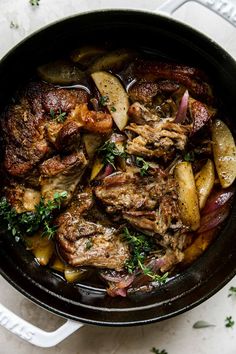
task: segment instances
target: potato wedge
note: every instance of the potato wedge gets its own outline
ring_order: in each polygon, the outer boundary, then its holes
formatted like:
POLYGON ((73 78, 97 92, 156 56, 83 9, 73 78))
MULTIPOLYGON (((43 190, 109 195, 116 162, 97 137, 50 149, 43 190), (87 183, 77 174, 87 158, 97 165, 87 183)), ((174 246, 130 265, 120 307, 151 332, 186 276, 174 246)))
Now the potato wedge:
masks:
POLYGON ((35 235, 30 237, 26 237, 24 238, 26 243, 27 249, 31 250, 35 257, 39 263, 39 264, 44 266, 47 265, 54 251, 54 245, 53 241, 45 237, 42 237, 40 233, 38 233, 35 235))
POLYGON ((88 66, 93 62, 95 61, 97 57, 102 55, 106 53, 106 51, 104 48, 96 46, 90 45, 88 46, 83 46, 74 50, 71 54, 70 57, 73 62, 76 63, 80 64, 87 67, 88 66))
POLYGON ((196 188, 198 193, 199 205, 200 210, 204 207, 208 197, 214 185, 215 178, 214 165, 213 163, 209 158, 206 163, 199 172, 195 182, 196 184, 196 188))
POLYGON ((104 55, 100 57, 93 63, 89 69, 90 74, 91 73, 99 71, 109 70, 111 69, 116 70, 120 70, 124 64, 125 63, 129 60, 133 59, 135 56, 135 52, 127 49, 120 49, 112 51, 111 51, 104 55))
POLYGON ((198 196, 196 188, 195 181, 192 169, 191 163, 187 162, 182 162, 177 164, 175 168, 174 173, 176 179, 178 183, 178 196, 180 212, 183 223, 190 227, 194 231, 199 227, 200 223, 200 216, 198 200, 198 196))
POLYGON ((212 128, 212 132, 213 150, 214 160, 216 168, 219 178, 221 184, 223 188, 227 188, 234 182, 236 175, 236 148, 235 144, 234 139, 229 129, 225 123, 218 119, 213 121, 212 128))
POLYGON ((79 280, 83 280, 86 276, 88 274, 88 270, 84 269, 69 267, 71 266, 66 266, 64 272, 64 276, 67 281, 67 282, 71 283, 76 281, 79 280))
POLYGON ((60 272, 64 272, 66 266, 65 265, 59 257, 57 256, 54 260, 52 266, 51 264, 51 268, 55 270, 60 272))
POLYGON ((90 181, 94 180, 99 173, 102 169, 104 167, 104 163, 102 162, 101 158, 99 158, 97 157, 94 162, 91 173, 90 180, 90 181))
POLYGON ((102 138, 100 134, 87 133, 89 134, 83 134, 83 139, 82 139, 84 143, 86 151, 88 155, 89 159, 91 159, 94 157, 95 153, 99 147, 102 143, 102 138))
POLYGON ((197 237, 190 246, 185 249, 184 254, 184 258, 182 262, 182 265, 186 265, 190 264, 194 261, 206 250, 213 240, 216 234, 217 234, 217 230, 216 229, 212 229, 212 230, 207 231, 198 235, 197 237))
POLYGON ((100 93, 103 97, 107 97, 107 107, 114 121, 119 129, 123 130, 127 124, 128 120, 128 116, 127 111, 128 113, 129 103, 128 96, 126 92, 118 78, 107 72, 102 71, 98 72, 95 72, 91 75, 100 93))
POLYGON ((56 61, 47 63, 47 64, 42 65, 37 68, 37 71, 40 78, 45 81, 54 84, 65 85, 74 84, 80 82, 83 78, 84 77, 84 73, 71 63, 63 60, 58 60, 56 61))

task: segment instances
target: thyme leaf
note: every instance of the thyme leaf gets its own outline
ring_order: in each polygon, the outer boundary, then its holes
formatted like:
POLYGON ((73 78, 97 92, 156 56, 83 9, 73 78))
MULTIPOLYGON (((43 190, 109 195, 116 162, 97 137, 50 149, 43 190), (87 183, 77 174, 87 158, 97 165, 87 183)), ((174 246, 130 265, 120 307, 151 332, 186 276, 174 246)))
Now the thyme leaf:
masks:
POLYGON ((50 111, 50 115, 52 119, 59 123, 63 123, 64 122, 66 118, 66 114, 67 114, 66 112, 62 112, 61 108, 59 108, 58 113, 55 113, 55 112, 51 107, 50 111))
POLYGON ((101 96, 99 100, 99 104, 102 106, 106 106, 107 105, 109 101, 109 97, 107 96, 101 96))
POLYGON ((136 233, 131 234, 126 226, 123 230, 123 239, 129 244, 131 252, 131 258, 126 262, 125 266, 129 273, 133 273, 136 269, 140 269, 144 274, 151 278, 151 280, 157 282, 162 283, 166 282, 168 276, 168 272, 163 275, 159 275, 155 273, 148 267, 144 263, 147 256, 149 252, 153 249, 155 245, 153 241, 145 235, 136 233))
POLYGON ((39 4, 40 0, 29 0, 29 3, 33 6, 39 6, 39 4))
POLYGON ((228 297, 232 297, 230 296, 235 295, 236 297, 236 287, 232 287, 234 286, 230 287, 228 297))
POLYGON ((124 158, 126 157, 126 153, 123 151, 121 151, 117 148, 115 143, 108 140, 97 150, 101 153, 102 153, 103 157, 103 158, 102 162, 106 165, 108 164, 112 165, 113 168, 116 169, 115 164, 115 159, 116 157, 120 157, 124 158))
POLYGON ((225 327, 230 328, 232 328, 234 326, 235 322, 232 318, 232 316, 228 316, 227 318, 226 316, 225 323, 225 327))
POLYGON ((136 164, 140 169, 140 173, 142 177, 146 175, 147 175, 148 171, 149 167, 150 169, 150 164, 141 157, 136 157, 136 164))
POLYGON ((187 152, 184 156, 184 160, 188 162, 194 162, 195 158, 195 156, 194 151, 191 151, 187 152))
POLYGON ((55 193, 53 200, 50 200, 45 203, 44 198, 41 198, 39 203, 35 207, 35 212, 29 212, 17 213, 15 209, 11 207, 10 203, 9 203, 4 196, 0 201, 0 219, 4 221, 7 226, 7 230, 11 232, 12 236, 14 236, 17 242, 24 234, 31 235, 42 227, 42 236, 45 236, 49 238, 53 237, 56 231, 56 226, 52 225, 51 224, 53 216, 53 211, 60 209, 61 205, 61 201, 67 196, 67 192, 66 191, 59 193, 55 193))
POLYGON ((154 347, 150 350, 151 353, 158 354, 168 354, 165 349, 161 350, 158 349, 154 347))

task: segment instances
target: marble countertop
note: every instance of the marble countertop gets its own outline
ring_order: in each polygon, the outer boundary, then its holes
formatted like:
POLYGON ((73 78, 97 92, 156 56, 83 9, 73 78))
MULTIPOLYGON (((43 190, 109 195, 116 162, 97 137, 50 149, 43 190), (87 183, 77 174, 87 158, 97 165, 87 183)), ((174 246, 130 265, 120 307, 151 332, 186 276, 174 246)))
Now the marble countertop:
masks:
MULTIPOLYGON (((192 310, 175 318, 151 325, 128 328, 106 328, 86 325, 54 348, 46 349, 37 348, 15 336, 0 326, 0 354, 14 353, 21 354, 61 353, 80 354, 149 354, 152 347, 166 350, 168 354, 236 354, 236 328, 225 328, 225 318, 230 315, 236 322, 236 297, 228 297, 229 286, 236 286, 236 277, 210 299, 192 310), (203 329, 192 329, 193 324, 199 320, 205 320, 216 326, 203 329)), ((28 0, 0 0, 0 58, 11 48, 28 34, 53 21, 78 12, 95 9, 120 7, 125 8, 139 8, 155 10, 163 0, 131 0, 128 4, 128 0, 40 0, 40 6, 34 8, 30 5, 28 0)), ((174 17, 186 22, 205 33, 215 40, 229 52, 236 59, 236 29, 208 10, 194 3, 188 3, 175 13, 174 17)), ((10 309, 27 320, 45 330, 53 330, 62 324, 64 320, 33 304, 10 286, 4 279, 0 278, 0 301, 10 309)))

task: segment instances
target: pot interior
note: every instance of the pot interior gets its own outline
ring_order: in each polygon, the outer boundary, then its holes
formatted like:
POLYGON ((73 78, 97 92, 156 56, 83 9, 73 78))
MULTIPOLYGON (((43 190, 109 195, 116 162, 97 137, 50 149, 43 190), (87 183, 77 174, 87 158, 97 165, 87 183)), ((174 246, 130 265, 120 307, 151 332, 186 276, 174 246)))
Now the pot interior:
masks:
MULTIPOLYGON (((182 273, 176 276, 168 282, 150 293, 132 295, 126 298, 109 298, 103 288, 89 284, 68 284, 61 278, 55 275, 49 270, 38 266, 32 255, 3 232, 1 233, 0 262, 1 273, 11 284, 28 297, 45 308, 65 317, 89 323, 108 325, 123 325, 142 324, 160 320, 173 316, 195 306, 219 290, 236 272, 235 258, 236 254, 236 206, 234 202, 231 214, 225 226, 218 237, 210 247, 198 260, 182 273)), ((159 15, 136 11, 116 10, 83 14, 69 18, 54 24, 34 34, 13 49, 0 63, 0 109, 2 109, 11 98, 15 90, 31 77, 38 65, 62 56, 71 50, 84 44, 109 42, 118 47, 133 47, 164 59, 169 59, 200 67, 208 73, 216 87, 227 109, 230 119, 231 129, 235 130, 236 122, 233 118, 236 114, 236 107, 232 105, 236 90, 236 64, 230 56, 213 42, 198 32, 185 25, 159 15)))

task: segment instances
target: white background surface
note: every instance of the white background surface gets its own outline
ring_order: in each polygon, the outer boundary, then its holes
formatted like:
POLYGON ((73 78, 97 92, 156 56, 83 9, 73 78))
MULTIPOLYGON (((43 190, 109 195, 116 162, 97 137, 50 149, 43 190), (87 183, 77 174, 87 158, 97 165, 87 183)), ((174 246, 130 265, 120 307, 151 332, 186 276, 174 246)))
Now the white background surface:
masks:
MULTIPOLYGON (((77 354, 143 354, 150 353, 150 349, 154 346, 160 349, 165 349, 170 354, 236 354, 236 327, 227 329, 224 322, 226 317, 231 315, 236 323, 236 296, 228 298, 228 290, 230 286, 236 286, 236 277, 230 283, 208 301, 187 313, 166 321, 152 325, 128 328, 108 328, 96 327, 87 325, 60 344, 50 349, 41 349, 24 342, 0 327, 0 354, 7 354, 11 353, 20 354, 62 353, 77 354), (216 325, 214 327, 203 329, 193 329, 192 325, 199 320, 205 320, 216 325)), ((4 55, 10 48, 28 34, 48 23, 74 13, 91 9, 100 8, 117 7, 144 8, 152 10, 156 9, 161 0, 129 0, 97 0, 40 0, 40 7, 34 8, 30 5, 28 0, 0 0, 0 58, 4 55), (11 21, 18 25, 18 28, 10 28, 11 21)), ((236 29, 214 14, 196 4, 192 3, 186 5, 176 12, 175 17, 188 23, 204 32, 221 44, 230 54, 236 58, 236 29)), ((53 315, 33 304, 18 293, 0 277, 0 301, 6 306, 25 319, 46 330, 52 330, 63 323, 63 319, 53 315)))

